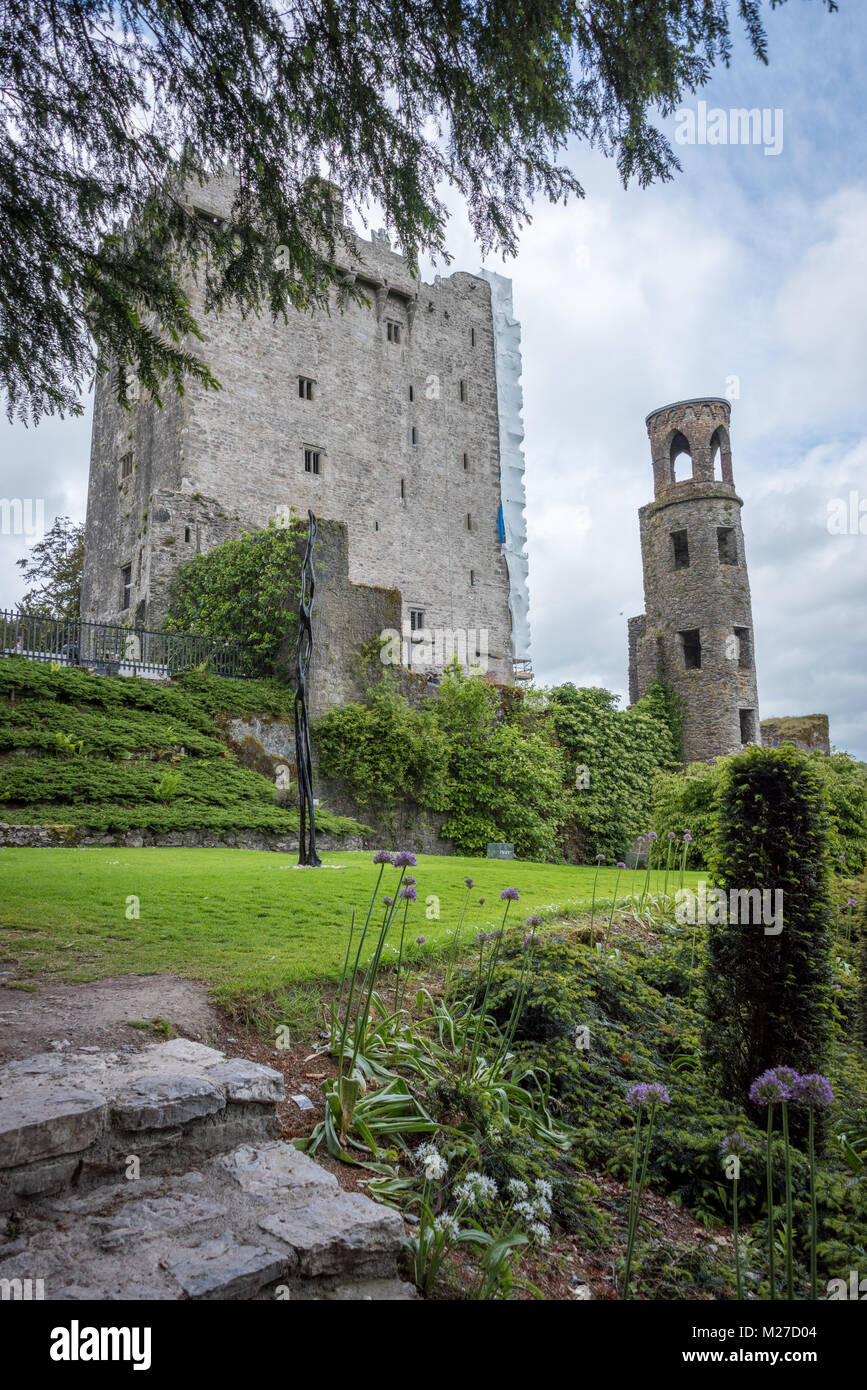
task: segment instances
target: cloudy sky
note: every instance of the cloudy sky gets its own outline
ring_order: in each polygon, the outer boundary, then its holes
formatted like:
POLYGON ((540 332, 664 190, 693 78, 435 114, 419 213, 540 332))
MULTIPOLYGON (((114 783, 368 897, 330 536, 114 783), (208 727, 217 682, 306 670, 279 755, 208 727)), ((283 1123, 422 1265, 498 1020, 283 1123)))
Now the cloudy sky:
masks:
MULTIPOLYGON (((636 510, 653 495, 645 416, 652 408, 702 394, 731 397, 734 479, 741 497, 751 584, 761 716, 828 712, 833 744, 867 759, 867 635, 864 622, 867 552, 867 184, 862 84, 867 58, 863 0, 841 0, 840 13, 829 16, 816 0, 793 0, 767 18, 771 64, 765 69, 738 41, 731 70, 719 72, 699 96, 709 109, 768 108, 777 154, 765 154, 763 144, 677 144, 683 170, 673 183, 624 192, 609 161, 579 150, 571 158, 588 196, 563 208, 540 205, 515 261, 485 265, 511 276, 523 333, 525 441, 533 664, 538 680, 604 686, 627 697, 626 619, 644 610, 636 510), (829 532, 829 505, 854 493, 864 509, 863 535, 829 532)), ((85 516, 90 410, 80 421, 46 420, 35 430, 2 425, 3 495, 45 498, 45 515, 85 516)), ((0 535, 0 606, 22 592, 15 561, 22 539, 0 535)), ((450 235, 454 269, 478 269, 479 256, 457 204, 450 235)), ((668 128, 687 130, 684 118, 668 128)))

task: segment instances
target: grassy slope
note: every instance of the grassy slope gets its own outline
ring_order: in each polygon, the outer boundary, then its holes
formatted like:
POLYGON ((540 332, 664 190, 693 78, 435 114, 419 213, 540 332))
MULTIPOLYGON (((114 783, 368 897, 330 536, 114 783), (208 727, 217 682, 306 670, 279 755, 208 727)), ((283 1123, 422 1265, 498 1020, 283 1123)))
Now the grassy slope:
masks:
MULTIPOLYGON (((292 720, 292 690, 273 681, 226 680, 196 674, 163 686, 140 679, 98 677, 88 672, 11 658, 0 661, 0 819, 20 823, 79 825, 110 832, 147 828, 159 832, 190 829, 271 831, 285 834, 298 829, 298 810, 276 805, 273 778, 240 764, 226 744, 220 716, 253 714, 292 720)), ((337 834, 357 833, 360 826, 321 807, 318 815, 321 830, 337 834)))
MULTIPOLYGON (((277 989, 304 980, 340 978, 352 911, 364 915, 378 872, 367 853, 326 854, 324 863, 344 868, 294 869, 295 857, 255 851, 158 849, 22 850, 0 850, 0 919, 6 960, 16 962, 21 977, 45 971, 63 980, 84 980, 120 973, 170 972, 207 981, 224 997, 277 989), (140 898, 140 920, 126 920, 126 900, 130 894, 140 898)), ((417 869, 419 904, 409 907, 408 938, 425 935, 429 950, 445 944, 460 915, 467 875, 475 879, 462 937, 469 942, 475 929, 502 921, 501 888, 516 886, 522 901, 512 904, 508 920, 521 925, 526 917, 590 904, 595 869, 421 855, 417 869), (424 900, 433 893, 440 898, 440 920, 427 920, 424 900)), ((615 870, 600 871, 596 899, 614 890, 615 870)), ((398 871, 386 867, 381 894, 397 883, 398 871)), ((619 896, 630 890, 632 874, 622 875, 619 896)))

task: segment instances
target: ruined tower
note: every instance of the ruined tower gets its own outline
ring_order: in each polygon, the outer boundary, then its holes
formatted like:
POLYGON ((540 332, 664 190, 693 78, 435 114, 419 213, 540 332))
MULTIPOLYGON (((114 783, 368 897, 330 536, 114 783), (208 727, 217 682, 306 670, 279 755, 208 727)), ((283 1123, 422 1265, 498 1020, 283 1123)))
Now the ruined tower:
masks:
POLYGON ((653 411, 646 419, 653 461, 654 499, 639 511, 646 613, 629 620, 630 701, 638 700, 657 676, 673 686, 685 700, 684 762, 698 761, 732 753, 749 743, 760 741, 751 605, 740 513, 742 502, 734 489, 729 431, 730 405, 726 399, 709 398, 679 402, 653 411))

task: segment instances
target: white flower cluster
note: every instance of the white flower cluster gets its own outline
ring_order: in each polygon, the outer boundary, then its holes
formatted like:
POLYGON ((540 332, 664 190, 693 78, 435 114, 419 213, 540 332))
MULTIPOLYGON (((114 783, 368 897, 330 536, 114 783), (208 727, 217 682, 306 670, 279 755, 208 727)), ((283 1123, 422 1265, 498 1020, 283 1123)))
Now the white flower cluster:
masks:
POLYGON ((468 1174, 453 1190, 453 1197, 460 1202, 465 1202, 470 1208, 480 1202, 491 1201, 496 1198, 498 1190, 495 1182, 489 1178, 477 1172, 468 1174))
POLYGON ((424 1178, 428 1181, 435 1181, 443 1179, 446 1175, 448 1170, 448 1165, 446 1161, 432 1143, 426 1143, 419 1146, 414 1155, 414 1160, 416 1164, 422 1171, 424 1178))
POLYGON ((547 1246, 550 1241, 550 1229, 545 1223, 536 1221, 530 1224, 529 1229, 530 1234, 543 1246, 547 1246))
MULTIPOLYGON (((513 1196, 520 1199, 514 1203, 513 1210, 527 1221, 530 1230, 534 1231, 534 1225, 547 1229, 543 1224, 551 1215, 551 1200, 553 1189, 550 1182, 540 1179, 534 1182, 534 1195, 530 1195, 528 1185, 520 1180, 514 1179, 509 1182, 509 1189, 513 1196)), ((546 1238, 551 1239, 549 1230, 546 1238)))
POLYGON ((435 1218, 432 1224, 434 1231, 438 1234, 443 1235, 449 1240, 453 1242, 457 1240, 460 1234, 460 1227, 458 1221, 455 1216, 447 1213, 443 1213, 435 1218))

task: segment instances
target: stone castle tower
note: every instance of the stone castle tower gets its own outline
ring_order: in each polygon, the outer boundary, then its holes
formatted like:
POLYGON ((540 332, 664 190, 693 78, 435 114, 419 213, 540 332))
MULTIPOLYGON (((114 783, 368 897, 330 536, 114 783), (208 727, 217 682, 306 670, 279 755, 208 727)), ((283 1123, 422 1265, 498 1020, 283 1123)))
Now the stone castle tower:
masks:
POLYGON ((666 680, 685 700, 684 762, 706 760, 738 751, 746 743, 761 742, 750 596, 740 512, 743 505, 734 488, 729 430, 731 405, 725 399, 709 398, 676 403, 654 411, 647 418, 654 473, 654 499, 639 512, 646 613, 629 620, 629 679, 631 703, 643 696, 654 677, 666 680))
MULTIPOLYGON (((411 276, 406 260, 392 249, 384 232, 367 240, 351 232, 342 273, 365 292, 369 304, 333 302, 330 313, 290 314, 289 324, 265 314, 244 319, 235 307, 206 316, 195 282, 190 285, 192 308, 205 335, 200 351, 224 389, 210 393, 192 382, 182 398, 169 398, 161 409, 143 397, 129 413, 117 405, 107 375, 96 382, 81 616, 160 627, 172 573, 185 559, 294 510, 347 527, 349 584, 398 591, 405 660, 414 669, 442 665, 466 643, 467 665, 483 650, 493 677, 511 682, 515 660, 529 657, 526 541, 522 450, 520 329, 512 315, 511 282, 493 274, 456 273, 427 284, 411 276)), ((234 185, 228 176, 195 190, 192 200, 201 216, 220 218, 230 210, 234 185)), ((332 660, 348 664, 357 645, 372 635, 348 624, 332 660)))

